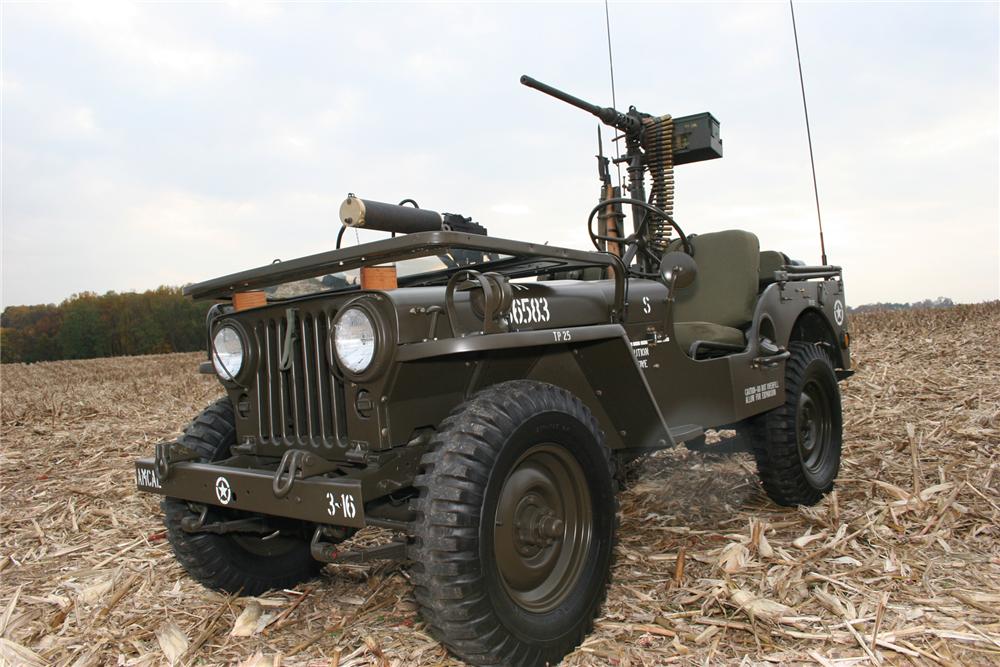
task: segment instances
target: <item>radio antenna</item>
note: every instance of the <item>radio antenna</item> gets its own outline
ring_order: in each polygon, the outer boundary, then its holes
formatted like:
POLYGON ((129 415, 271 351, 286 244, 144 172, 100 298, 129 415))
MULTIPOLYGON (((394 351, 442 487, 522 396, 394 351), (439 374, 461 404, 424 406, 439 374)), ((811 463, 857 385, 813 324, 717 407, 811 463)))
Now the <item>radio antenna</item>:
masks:
MULTIPOLYGON (((612 100, 612 108, 617 109, 613 61, 613 57, 611 37, 608 0, 604 0, 606 24, 606 29, 608 48, 610 77, 612 100)), ((620 188, 622 184, 620 160, 620 150, 618 141, 614 141, 616 158, 615 164, 620 188)))
POLYGON ((827 266, 827 260, 820 207, 813 149, 808 111, 801 60, 794 10, 793 0, 789 0, 789 2, 800 82, 807 135, 808 144, 812 175, 821 249, 822 264, 827 266))

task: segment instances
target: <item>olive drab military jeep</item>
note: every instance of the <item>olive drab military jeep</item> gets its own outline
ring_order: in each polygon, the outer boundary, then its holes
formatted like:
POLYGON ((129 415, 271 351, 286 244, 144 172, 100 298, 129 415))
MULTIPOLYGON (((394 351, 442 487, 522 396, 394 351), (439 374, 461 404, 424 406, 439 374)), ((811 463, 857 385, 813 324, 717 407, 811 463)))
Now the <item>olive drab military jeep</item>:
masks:
POLYGON ((587 221, 593 252, 494 238, 470 218, 417 207, 411 199, 395 205, 349 196, 339 210, 343 225, 334 250, 190 285, 187 295, 215 301, 207 316, 208 358, 201 371, 217 375, 225 395, 197 416, 176 441, 157 444, 154 456, 136 461, 137 488, 161 495, 169 542, 186 572, 210 588, 250 595, 294 585, 317 575, 323 564, 398 558, 409 562, 417 601, 428 628, 455 655, 473 664, 554 665, 584 639, 605 597, 615 542, 619 464, 646 453, 700 440, 707 429, 735 428, 750 442, 764 491, 780 505, 814 504, 833 487, 840 460, 842 418, 838 381, 851 373, 843 284, 838 266, 803 266, 777 251, 761 251, 756 235, 744 230, 688 234, 673 218, 673 166, 722 156, 718 124, 709 113, 679 118, 600 108, 526 77, 521 82, 591 112, 623 134, 628 196, 612 183, 606 157, 598 156, 601 196, 587 221), (354 551, 340 544, 368 525, 386 529, 384 543, 354 551), (393 237, 341 248, 344 230, 352 227, 390 232, 393 237))

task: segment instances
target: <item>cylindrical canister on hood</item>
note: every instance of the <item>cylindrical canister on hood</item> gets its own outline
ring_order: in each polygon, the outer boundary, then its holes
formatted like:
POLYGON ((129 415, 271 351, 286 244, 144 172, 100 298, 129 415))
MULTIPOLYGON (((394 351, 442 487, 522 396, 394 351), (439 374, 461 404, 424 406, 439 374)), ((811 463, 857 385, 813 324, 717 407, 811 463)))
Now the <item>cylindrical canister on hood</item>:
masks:
POLYGON ((442 230, 443 219, 441 214, 430 210, 396 205, 363 199, 350 195, 340 206, 340 219, 345 226, 403 234, 442 230))

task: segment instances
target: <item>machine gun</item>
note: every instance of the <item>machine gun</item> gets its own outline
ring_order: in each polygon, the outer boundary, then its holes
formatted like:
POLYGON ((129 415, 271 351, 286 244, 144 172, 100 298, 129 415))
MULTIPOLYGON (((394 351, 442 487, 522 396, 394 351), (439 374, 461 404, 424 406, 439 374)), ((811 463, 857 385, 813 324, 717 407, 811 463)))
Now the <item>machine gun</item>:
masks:
POLYGON ((411 198, 396 205, 356 197, 352 192, 340 206, 340 218, 344 227, 362 228, 401 234, 429 231, 456 231, 487 236, 487 231, 485 227, 460 214, 444 213, 419 208, 411 198), (408 208, 407 203, 413 205, 408 208))
MULTIPOLYGON (((342 225, 337 237, 336 248, 340 249, 345 231, 349 228, 366 229, 388 232, 394 237, 398 234, 408 234, 431 231, 452 231, 484 236, 488 235, 488 230, 470 217, 452 213, 441 213, 428 209, 421 209, 413 199, 406 199, 396 205, 377 201, 362 199, 350 192, 340 207, 339 214, 342 225)), ((454 248, 437 256, 445 265, 454 268, 497 259, 499 255, 454 248)))
POLYGON ((525 75, 520 78, 521 83, 591 113, 604 123, 620 131, 626 142, 626 153, 613 162, 627 164, 629 197, 623 197, 618 189, 611 186, 610 175, 607 169, 608 159, 599 151, 599 172, 602 182, 601 200, 588 221, 588 230, 595 247, 615 253, 623 244, 628 247, 622 260, 633 274, 644 277, 657 276, 661 257, 671 241, 671 229, 677 229, 683 243, 688 244, 672 220, 674 189, 673 166, 722 157, 722 142, 719 136, 719 123, 709 112, 677 118, 668 115, 656 117, 639 111, 632 107, 625 113, 610 107, 602 107, 588 102, 525 75), (622 235, 622 204, 630 204, 633 233, 626 237, 622 235), (598 231, 594 231, 591 225, 594 215, 600 211, 598 231), (647 200, 645 177, 647 170, 651 178, 650 194, 647 200))

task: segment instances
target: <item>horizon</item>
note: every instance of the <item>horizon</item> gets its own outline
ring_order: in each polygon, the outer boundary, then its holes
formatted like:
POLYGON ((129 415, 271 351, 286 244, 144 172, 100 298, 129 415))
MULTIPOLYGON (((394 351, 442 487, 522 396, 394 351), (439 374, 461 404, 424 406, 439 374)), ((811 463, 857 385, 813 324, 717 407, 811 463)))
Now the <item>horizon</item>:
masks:
MULTIPOLYGON (((140 294, 155 292, 162 289, 182 289, 191 283, 183 285, 160 285, 139 290, 109 290, 105 292, 97 292, 86 290, 72 294, 57 302, 46 302, 30 304, 15 304, 5 305, 2 309, 13 308, 50 307, 58 308, 68 301, 85 296, 102 297, 111 295, 140 294)), ((845 300, 845 304, 848 310, 873 306, 896 305, 911 307, 921 307, 926 303, 930 301, 933 307, 939 307, 934 304, 943 300, 950 301, 944 307, 963 305, 976 305, 1000 302, 1000 299, 988 299, 980 301, 958 301, 946 295, 938 295, 934 297, 929 296, 912 301, 882 301, 868 302, 855 304, 849 299, 845 300)))
MULTIPOLYGON (((56 304, 79 292, 131 292, 180 285, 333 248, 338 205, 348 191, 385 202, 412 197, 428 208, 470 215, 497 236, 585 249, 584 216, 597 199, 594 117, 518 84, 524 72, 596 104, 611 105, 603 4, 388 5, 3 5, 0 11, 2 46, 2 306, 56 304)), ((799 4, 796 11, 828 256, 843 268, 849 304, 910 303, 942 295, 962 304, 1000 299, 1000 105, 998 4, 799 4)), ((725 158, 676 168, 675 216, 687 232, 739 227, 758 234, 762 246, 811 263, 819 260, 816 215, 790 19, 787 4, 610 4, 618 107, 678 116, 708 111, 720 120, 725 158), (668 28, 673 49, 655 49, 668 28)), ((615 151, 605 127, 605 154, 615 151)))

